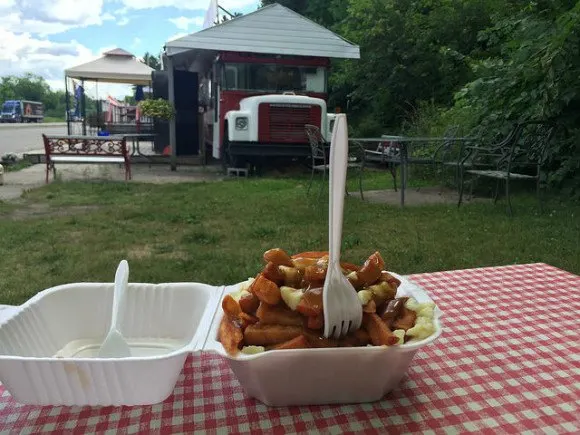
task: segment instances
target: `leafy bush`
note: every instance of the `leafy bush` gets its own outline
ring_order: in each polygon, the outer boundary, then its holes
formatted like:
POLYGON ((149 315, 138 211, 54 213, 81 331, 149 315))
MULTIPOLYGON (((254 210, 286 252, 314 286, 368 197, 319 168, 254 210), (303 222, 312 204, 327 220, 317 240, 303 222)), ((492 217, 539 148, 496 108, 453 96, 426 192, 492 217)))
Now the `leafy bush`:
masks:
POLYGON ((153 118, 168 120, 172 119, 175 115, 175 110, 173 106, 166 100, 160 98, 156 99, 147 99, 139 102, 140 109, 144 115, 153 118))
POLYGON ((421 107, 409 130, 431 132, 448 123, 460 124, 465 132, 481 131, 483 140, 490 142, 508 134, 516 122, 534 119, 553 120, 561 126, 548 152, 552 186, 568 189, 573 195, 580 196, 580 115, 580 59, 577 54, 580 46, 580 4, 563 0, 549 5, 537 3, 529 5, 518 13, 496 21, 495 25, 480 32, 478 39, 493 54, 480 60, 471 60, 471 67, 475 78, 456 93, 453 108, 434 110, 426 105, 421 107))

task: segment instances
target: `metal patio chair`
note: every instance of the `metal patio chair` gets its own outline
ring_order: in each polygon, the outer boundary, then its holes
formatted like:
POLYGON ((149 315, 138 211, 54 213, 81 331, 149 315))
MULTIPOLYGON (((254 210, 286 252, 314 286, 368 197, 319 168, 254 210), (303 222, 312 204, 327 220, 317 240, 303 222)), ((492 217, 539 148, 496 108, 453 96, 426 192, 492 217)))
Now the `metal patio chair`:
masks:
MULTIPOLYGON (((322 173, 322 182, 319 194, 319 199, 326 184, 327 173, 329 169, 329 163, 328 165, 330 145, 323 137, 318 127, 310 124, 305 124, 305 131, 308 138, 311 150, 311 176, 307 192, 309 195, 316 171, 322 173)), ((359 143, 349 143, 349 161, 347 169, 358 169, 359 189, 362 201, 364 197, 362 186, 362 177, 365 165, 365 154, 364 149, 359 143)), ((348 189, 345 185, 346 194, 349 195, 348 189)))
POLYGON ((474 181, 479 177, 491 178, 496 180, 496 187, 494 197, 494 205, 497 201, 499 196, 501 182, 505 182, 505 193, 508 206, 508 215, 513 215, 510 193, 510 181, 515 180, 536 182, 536 193, 541 207, 541 190, 548 184, 542 180, 549 144, 557 128, 556 124, 546 121, 528 121, 516 124, 509 134, 501 142, 488 146, 468 146, 460 168, 460 189, 458 207, 462 204, 465 180, 465 175, 471 175, 469 182, 472 195, 474 181), (469 162, 469 167, 465 164, 469 162))

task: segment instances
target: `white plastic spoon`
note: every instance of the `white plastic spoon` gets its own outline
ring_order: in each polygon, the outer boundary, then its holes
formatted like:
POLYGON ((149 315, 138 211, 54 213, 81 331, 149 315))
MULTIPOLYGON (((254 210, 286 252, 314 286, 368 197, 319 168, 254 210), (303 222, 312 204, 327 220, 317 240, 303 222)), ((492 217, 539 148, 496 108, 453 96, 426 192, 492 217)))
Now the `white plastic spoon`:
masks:
POLYGON ((131 356, 131 351, 126 341, 117 328, 118 318, 126 298, 125 294, 128 283, 129 268, 127 260, 122 260, 117 269, 115 276, 112 317, 110 329, 107 336, 98 352, 98 357, 103 358, 121 358, 131 356))

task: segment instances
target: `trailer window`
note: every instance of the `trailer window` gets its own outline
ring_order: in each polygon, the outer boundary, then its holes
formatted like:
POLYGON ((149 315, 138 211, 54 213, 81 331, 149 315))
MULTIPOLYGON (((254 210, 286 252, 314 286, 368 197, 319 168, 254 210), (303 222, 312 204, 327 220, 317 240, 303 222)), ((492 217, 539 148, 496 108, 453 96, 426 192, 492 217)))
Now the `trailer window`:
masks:
POLYGON ((327 77, 326 68, 322 67, 311 67, 271 64, 230 63, 224 68, 222 78, 222 89, 229 90, 240 90, 259 91, 280 92, 287 91, 304 92, 327 93, 327 77))

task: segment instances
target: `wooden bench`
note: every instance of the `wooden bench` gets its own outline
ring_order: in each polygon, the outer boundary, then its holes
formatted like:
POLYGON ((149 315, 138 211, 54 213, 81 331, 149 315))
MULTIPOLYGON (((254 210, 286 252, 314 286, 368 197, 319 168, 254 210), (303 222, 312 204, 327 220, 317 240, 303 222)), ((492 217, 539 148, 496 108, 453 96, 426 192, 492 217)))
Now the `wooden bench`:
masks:
POLYGON ((120 136, 57 136, 53 135, 49 136, 42 134, 44 144, 46 160, 46 183, 48 183, 50 170, 53 170, 53 177, 56 177, 56 172, 55 163, 66 163, 93 164, 108 163, 123 164, 125 169, 125 180, 131 180, 131 174, 130 155, 128 151, 125 138, 120 136))

